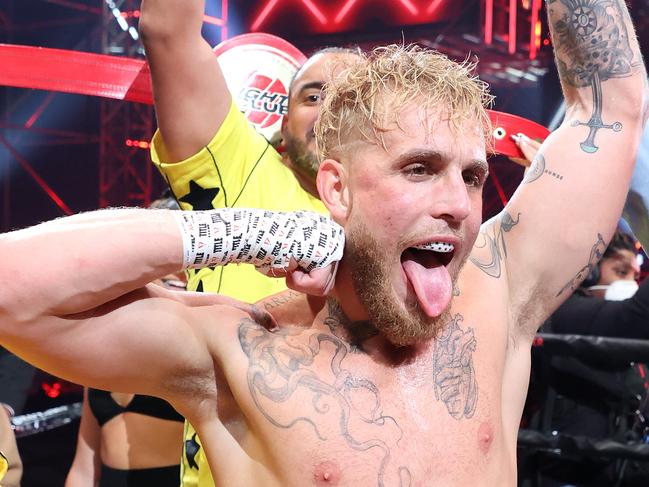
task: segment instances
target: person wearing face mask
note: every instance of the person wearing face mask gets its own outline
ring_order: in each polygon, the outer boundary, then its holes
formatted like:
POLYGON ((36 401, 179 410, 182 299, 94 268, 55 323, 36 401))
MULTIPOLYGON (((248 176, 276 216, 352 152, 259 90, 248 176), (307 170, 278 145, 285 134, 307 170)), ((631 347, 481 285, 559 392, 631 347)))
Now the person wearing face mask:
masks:
POLYGON ((557 309, 550 319, 552 332, 563 334, 573 334, 636 339, 649 339, 649 282, 648 278, 638 286, 639 268, 635 238, 618 230, 603 255, 602 259, 578 289, 566 302, 557 309))
MULTIPOLYGON (((593 335, 608 337, 640 339, 649 339, 649 278, 639 285, 637 281, 639 277, 638 251, 635 238, 625 231, 617 230, 605 251, 599 264, 595 266, 573 295, 556 310, 549 321, 553 333, 593 335)), ((649 163, 649 123, 641 145, 647 149, 644 154, 640 151, 624 212, 634 232, 645 248, 649 245, 649 232, 645 231, 646 223, 637 223, 649 221, 649 216, 643 206, 633 203, 639 201, 637 188, 642 187, 642 179, 648 171, 649 163)), ((519 133, 513 137, 529 164, 534 160, 541 144, 523 134, 519 133)), ((549 331, 547 322, 544 331, 549 331)), ((648 198, 645 194, 641 199, 648 198)))
MULTIPOLYGON (((547 364, 536 364, 537 369, 546 367, 549 390, 543 397, 542 416, 550 417, 550 429, 561 434, 588 438, 594 441, 612 439, 623 443, 628 440, 633 421, 626 413, 637 408, 637 399, 645 396, 648 382, 647 365, 631 363, 626 370, 598 368, 572 357, 553 356, 547 364)), ((562 304, 542 327, 541 332, 568 335, 580 335, 635 339, 649 339, 649 278, 637 285, 640 272, 637 255, 636 240, 630 235, 618 229, 604 252, 600 262, 595 266, 579 288, 562 304)), ((542 460, 543 487, 627 485, 645 485, 649 466, 639 462, 628 462, 623 470, 619 463, 605 458, 597 459, 587 457, 576 459, 564 455, 559 459, 542 460)), ((538 394, 533 373, 528 400, 533 404, 538 394)))

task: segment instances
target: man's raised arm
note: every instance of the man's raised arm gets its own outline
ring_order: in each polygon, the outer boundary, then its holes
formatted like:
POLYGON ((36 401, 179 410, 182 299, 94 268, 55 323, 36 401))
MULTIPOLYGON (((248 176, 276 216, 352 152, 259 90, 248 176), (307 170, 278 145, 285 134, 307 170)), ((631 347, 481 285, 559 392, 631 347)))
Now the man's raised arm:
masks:
POLYGON ((140 31, 151 71, 158 126, 164 142, 168 162, 180 161, 196 153, 208 144, 226 117, 231 104, 231 96, 214 53, 201 34, 205 4, 204 0, 143 0, 141 8, 140 31))
MULTIPOLYGON (((341 258, 344 242, 343 230, 328 218, 314 213, 276 213, 260 210, 226 209, 204 212, 122 209, 97 211, 59 219, 30 228, 0 235, 0 343, 26 360, 61 377, 96 388, 157 395, 173 402, 167 393, 175 388, 168 382, 187 375, 213 374, 213 352, 229 346, 222 339, 231 325, 247 315, 256 319, 255 312, 242 306, 222 306, 216 313, 211 306, 221 304, 218 296, 175 293, 146 283, 183 268, 247 262, 267 271, 297 265, 306 271, 327 266, 341 258), (177 347, 178 337, 183 337, 183 347, 177 347)), ((230 333, 229 338, 234 341, 236 333, 230 333)))
POLYGON ((177 334, 190 335, 189 317, 169 292, 142 287, 154 279, 179 269, 183 262, 183 247, 180 229, 173 212, 162 210, 103 210, 59 219, 27 229, 0 235, 0 343, 29 362, 69 380, 104 389, 160 394, 162 386, 176 367, 181 370, 211 361, 206 349, 188 345, 192 358, 183 348, 167 354, 177 334))
POLYGON ((614 230, 623 206, 642 129, 646 98, 645 84, 646 74, 632 24, 624 0, 547 0, 547 8, 556 59, 567 107, 564 123, 543 144, 524 180, 502 213, 484 225, 471 261, 493 278, 506 279, 514 312, 513 321, 530 336, 536 325, 576 288, 601 257, 614 230))

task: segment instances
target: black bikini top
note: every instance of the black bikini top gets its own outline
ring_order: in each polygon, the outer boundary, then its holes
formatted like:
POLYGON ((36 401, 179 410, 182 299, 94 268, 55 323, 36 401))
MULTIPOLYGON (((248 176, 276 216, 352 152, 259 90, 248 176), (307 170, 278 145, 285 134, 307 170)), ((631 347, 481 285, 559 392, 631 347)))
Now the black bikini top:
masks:
POLYGON ((157 418, 175 421, 183 422, 184 418, 169 404, 163 400, 155 397, 143 395, 135 395, 131 401, 124 407, 120 405, 114 400, 109 392, 88 388, 88 400, 91 411, 96 418, 100 426, 102 426, 117 415, 128 412, 141 414, 157 418))

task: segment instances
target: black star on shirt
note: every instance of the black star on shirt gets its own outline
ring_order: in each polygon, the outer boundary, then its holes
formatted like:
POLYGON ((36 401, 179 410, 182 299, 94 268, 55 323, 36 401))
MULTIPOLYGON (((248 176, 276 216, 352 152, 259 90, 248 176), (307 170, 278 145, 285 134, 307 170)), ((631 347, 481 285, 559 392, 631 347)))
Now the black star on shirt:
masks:
POLYGON ((190 468, 199 469, 195 459, 197 454, 201 447, 196 440, 197 435, 194 433, 191 439, 185 441, 185 450, 187 462, 190 468))
POLYGON ((189 186, 189 193, 179 199, 180 202, 191 204, 193 210, 209 210, 213 208, 212 201, 218 194, 221 189, 217 187, 213 188, 204 188, 195 181, 190 179, 189 186))

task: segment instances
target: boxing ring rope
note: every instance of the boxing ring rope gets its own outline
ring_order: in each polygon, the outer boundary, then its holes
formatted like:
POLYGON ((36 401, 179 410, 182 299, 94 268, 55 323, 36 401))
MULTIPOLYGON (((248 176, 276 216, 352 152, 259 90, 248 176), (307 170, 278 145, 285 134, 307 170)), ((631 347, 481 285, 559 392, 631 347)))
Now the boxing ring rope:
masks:
MULTIPOLYGON (((534 338, 533 351, 540 351, 546 361, 551 357, 570 357, 592 366, 613 371, 626 369, 633 363, 649 363, 649 340, 644 340, 575 335, 564 335, 541 333, 534 338)), ((520 429, 518 436, 518 446, 533 451, 541 451, 558 456, 579 456, 584 457, 649 461, 649 445, 645 441, 648 435, 638 433, 631 435, 628 441, 622 442, 611 439, 596 439, 580 435, 572 435, 555 431, 547 432, 530 429, 520 429)), ((649 417, 645 417, 646 409, 649 399, 646 392, 644 398, 638 397, 639 406, 634 410, 636 419, 647 431, 649 417)))
POLYGON ((70 404, 51 408, 44 411, 30 413, 12 417, 11 422, 16 438, 20 438, 44 432, 69 424, 73 421, 81 417, 82 407, 82 402, 78 402, 70 404))

